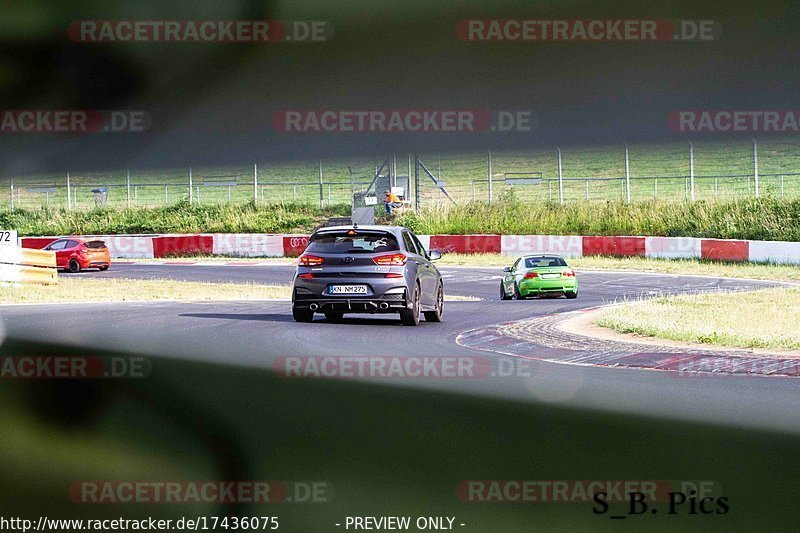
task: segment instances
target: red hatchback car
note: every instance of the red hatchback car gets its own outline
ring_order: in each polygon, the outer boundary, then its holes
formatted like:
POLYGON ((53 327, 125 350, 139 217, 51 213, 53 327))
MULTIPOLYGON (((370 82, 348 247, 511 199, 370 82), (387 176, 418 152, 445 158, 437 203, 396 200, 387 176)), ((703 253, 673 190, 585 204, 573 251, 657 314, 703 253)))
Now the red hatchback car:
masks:
POLYGON ((79 272, 83 269, 94 268, 104 271, 110 267, 111 261, 109 251, 104 242, 99 240, 91 240, 71 237, 55 240, 42 249, 54 251, 56 255, 56 268, 68 270, 73 273, 79 272))

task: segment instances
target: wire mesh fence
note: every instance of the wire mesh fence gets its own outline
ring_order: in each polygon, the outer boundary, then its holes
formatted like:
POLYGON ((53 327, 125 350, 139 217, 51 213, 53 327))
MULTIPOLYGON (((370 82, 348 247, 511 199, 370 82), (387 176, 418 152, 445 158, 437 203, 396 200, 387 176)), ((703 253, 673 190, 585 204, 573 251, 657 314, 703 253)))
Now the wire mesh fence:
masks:
POLYGON ((404 198, 423 207, 440 204, 496 201, 512 190, 517 198, 524 202, 631 201, 649 200, 678 201, 720 198, 725 199, 759 195, 800 197, 800 142, 781 139, 757 141, 672 143, 666 145, 608 146, 589 149, 569 147, 513 151, 450 154, 422 153, 416 155, 424 168, 415 184, 416 165, 411 155, 353 160, 320 160, 280 163, 259 163, 223 168, 193 168, 162 170, 124 170, 112 172, 75 172, 30 176, 18 175, 0 178, 0 209, 41 207, 87 209, 100 205, 116 208, 169 205, 181 201, 195 204, 292 202, 323 205, 350 204, 355 193, 376 192, 375 175, 410 176, 408 190, 403 191, 404 198))

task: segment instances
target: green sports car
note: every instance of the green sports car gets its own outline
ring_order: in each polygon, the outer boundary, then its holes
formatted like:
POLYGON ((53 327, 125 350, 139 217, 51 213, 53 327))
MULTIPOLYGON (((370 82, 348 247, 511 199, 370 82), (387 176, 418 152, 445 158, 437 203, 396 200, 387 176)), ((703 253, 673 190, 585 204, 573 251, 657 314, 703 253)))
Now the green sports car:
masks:
POLYGON ((570 299, 578 297, 578 281, 575 272, 568 265, 562 256, 554 255, 532 255, 518 258, 511 267, 504 268, 505 276, 501 282, 500 292, 502 300, 523 299, 533 295, 552 294, 562 294, 570 299))

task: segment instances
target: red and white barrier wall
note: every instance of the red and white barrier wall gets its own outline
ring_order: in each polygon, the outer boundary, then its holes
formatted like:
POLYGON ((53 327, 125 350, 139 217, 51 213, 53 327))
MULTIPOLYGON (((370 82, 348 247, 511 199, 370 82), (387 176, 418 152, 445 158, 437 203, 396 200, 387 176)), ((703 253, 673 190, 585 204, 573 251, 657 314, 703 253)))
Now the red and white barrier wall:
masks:
MULTIPOLYGON (((731 240, 681 237, 603 236, 508 235, 432 235, 419 237, 425 247, 451 253, 499 253, 511 256, 535 253, 554 253, 569 257, 596 255, 623 257, 630 256, 673 259, 698 258, 726 261, 746 261, 800 264, 800 242, 731 240)), ((308 242, 308 235, 296 234, 180 234, 176 235, 104 235, 83 236, 105 241, 113 258, 158 258, 197 255, 220 255, 246 257, 296 257, 302 253, 308 242)), ((22 237, 19 245, 25 248, 42 248, 59 237, 22 237)))

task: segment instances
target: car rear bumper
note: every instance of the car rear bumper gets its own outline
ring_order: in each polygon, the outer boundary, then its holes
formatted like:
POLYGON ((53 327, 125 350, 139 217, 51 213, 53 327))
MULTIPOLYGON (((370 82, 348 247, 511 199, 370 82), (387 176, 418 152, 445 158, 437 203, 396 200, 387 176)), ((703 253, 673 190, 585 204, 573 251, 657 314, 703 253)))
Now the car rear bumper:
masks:
POLYGON ((409 307, 405 300, 346 298, 346 299, 338 298, 336 299, 310 299, 294 300, 293 307, 297 309, 306 309, 318 312, 368 313, 393 313, 409 307))
POLYGON ((110 265, 110 261, 96 258, 91 258, 93 259, 89 259, 81 261, 81 268, 84 269, 97 268, 106 267, 110 265))
POLYGON ((569 279, 560 278, 552 280, 525 280, 519 284, 519 290, 523 295, 532 294, 573 292, 577 292, 578 288, 578 282, 574 279, 569 279))
POLYGON ((306 280, 296 279, 294 284, 292 293, 293 307, 297 309, 306 309, 321 312, 374 313, 384 312, 389 313, 409 308, 406 286, 402 284, 403 280, 378 278, 361 281, 354 280, 349 283, 368 285, 368 294, 362 295, 336 295, 328 294, 327 289, 328 285, 346 283, 350 280, 323 278, 306 280))

